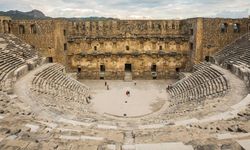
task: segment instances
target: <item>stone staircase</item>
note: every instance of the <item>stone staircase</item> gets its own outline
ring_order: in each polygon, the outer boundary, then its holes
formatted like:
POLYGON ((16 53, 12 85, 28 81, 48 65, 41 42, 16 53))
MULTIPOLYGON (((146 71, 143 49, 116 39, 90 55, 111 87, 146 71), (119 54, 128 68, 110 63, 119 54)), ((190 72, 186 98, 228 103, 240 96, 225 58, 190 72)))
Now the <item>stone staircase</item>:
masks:
POLYGON ((135 144, 135 140, 133 131, 128 131, 124 133, 124 145, 122 146, 122 150, 135 150, 136 148, 134 144, 135 144))
POLYGON ((133 81, 132 80, 132 73, 130 72, 125 72, 124 81, 129 82, 133 81))

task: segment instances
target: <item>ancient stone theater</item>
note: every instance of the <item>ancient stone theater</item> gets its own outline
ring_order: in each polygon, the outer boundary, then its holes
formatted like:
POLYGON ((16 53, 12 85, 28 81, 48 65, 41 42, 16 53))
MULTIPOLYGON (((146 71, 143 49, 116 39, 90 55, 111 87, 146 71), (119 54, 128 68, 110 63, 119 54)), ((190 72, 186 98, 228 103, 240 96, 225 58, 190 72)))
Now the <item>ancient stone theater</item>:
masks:
POLYGON ((233 19, 229 18, 194 18, 179 20, 131 20, 109 19, 62 19, 57 18, 22 20, 15 20, 5 16, 0 16, 0 149, 31 149, 69 149, 98 150, 241 150, 250 150, 250 24, 250 18, 233 19))

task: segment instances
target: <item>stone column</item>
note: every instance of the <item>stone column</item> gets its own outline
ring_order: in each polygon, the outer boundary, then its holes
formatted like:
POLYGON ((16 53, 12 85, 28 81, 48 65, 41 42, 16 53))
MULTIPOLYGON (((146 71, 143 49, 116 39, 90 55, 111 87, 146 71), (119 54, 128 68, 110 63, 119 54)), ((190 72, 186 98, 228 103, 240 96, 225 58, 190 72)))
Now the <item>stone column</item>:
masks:
POLYGON ((7 20, 3 20, 3 23, 4 33, 8 33, 8 21, 7 20))
POLYGON ((1 19, 0 22, 0 33, 3 33, 3 23, 1 19))

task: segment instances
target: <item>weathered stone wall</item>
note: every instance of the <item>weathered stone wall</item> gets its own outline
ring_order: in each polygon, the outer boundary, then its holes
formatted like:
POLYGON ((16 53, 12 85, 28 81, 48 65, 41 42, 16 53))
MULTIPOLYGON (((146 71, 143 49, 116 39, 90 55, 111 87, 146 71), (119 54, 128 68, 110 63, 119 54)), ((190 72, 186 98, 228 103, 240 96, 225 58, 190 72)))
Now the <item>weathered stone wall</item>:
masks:
POLYGON ((12 21, 11 26, 11 32, 35 47, 39 49, 41 55, 47 57, 52 57, 54 62, 59 62, 65 65, 68 71, 76 72, 81 67, 80 77, 84 78, 99 79, 100 65, 105 65, 105 78, 109 79, 116 78, 122 79, 124 76, 124 65, 129 62, 132 66, 132 70, 133 78, 152 78, 150 68, 152 64, 156 64, 157 68, 158 78, 164 78, 171 77, 176 74, 176 68, 183 70, 189 70, 192 65, 204 60, 205 56, 210 56, 231 42, 236 38, 246 33, 248 29, 248 25, 249 19, 232 19, 210 18, 195 18, 183 20, 100 20, 96 21, 78 20, 51 19, 47 20, 24 20, 12 21), (227 23, 227 32, 221 33, 221 23, 227 23), (240 27, 240 32, 235 32, 233 26, 236 22, 240 27), (20 25, 24 27, 25 33, 22 33, 20 25))
POLYGON ((105 21, 72 21, 68 30, 68 39, 67 52, 71 61, 69 64, 70 68, 75 68, 74 71, 81 67, 81 77, 83 78, 100 79, 100 65, 105 65, 105 79, 123 79, 124 77, 125 64, 132 64, 132 73, 133 79, 137 79, 141 78, 146 79, 152 79, 151 71, 151 67, 153 64, 157 66, 157 78, 161 79, 164 78, 176 76, 176 67, 182 70, 186 69, 186 63, 188 60, 187 54, 189 53, 189 47, 188 36, 184 34, 185 32, 185 28, 183 28, 182 22, 178 20, 109 20, 105 21))
POLYGON ((39 49, 40 55, 44 56, 45 57, 52 57, 54 62, 59 62, 63 64, 65 64, 65 59, 66 55, 63 48, 64 47, 64 43, 66 43, 66 36, 64 36, 64 28, 67 27, 67 23, 63 20, 60 20, 52 19, 50 20, 23 20, 13 21, 12 24, 12 33, 19 37, 36 48, 39 49), (25 29, 21 29, 21 27, 23 28, 25 29))
POLYGON ((250 17, 249 15, 248 22, 248 32, 250 32, 250 17))
POLYGON ((186 55, 176 53, 172 53, 158 54, 157 53, 151 54, 147 54, 133 55, 128 54, 112 55, 103 54, 99 55, 72 55, 70 58, 72 67, 76 72, 81 67, 80 77, 84 78, 93 79, 98 79, 102 76, 100 75, 101 71, 101 65, 105 65, 105 74, 104 79, 123 79, 125 72, 125 64, 131 64, 131 68, 132 74, 133 79, 151 79, 153 78, 151 69, 152 65, 156 65, 157 79, 165 79, 169 77, 176 77, 176 68, 185 68, 185 63, 187 59, 186 55))
POLYGON ((154 37, 148 38, 147 37, 135 38, 128 37, 122 38, 109 38, 111 39, 104 38, 94 39, 96 38, 88 39, 75 39, 74 41, 70 41, 68 44, 68 54, 75 54, 83 52, 87 53, 94 52, 108 52, 115 53, 119 52, 130 53, 136 52, 140 53, 145 52, 158 52, 161 50, 165 52, 188 52, 189 48, 188 37, 185 37, 182 36, 178 37, 172 37, 152 38, 154 37))
POLYGON ((181 34, 182 30, 182 25, 180 20, 115 20, 93 21, 87 21, 77 20, 71 22, 69 31, 71 35, 75 35, 94 36, 94 37, 103 36, 118 37, 136 35, 158 35, 156 36, 165 35, 177 35, 181 34))
POLYGON ((187 33, 184 33, 189 35, 189 48, 190 52, 189 53, 190 61, 188 63, 188 68, 191 69, 193 65, 200 61, 199 57, 201 52, 202 54, 202 50, 199 47, 201 46, 202 36, 203 31, 202 18, 194 18, 196 19, 192 19, 184 20, 185 27, 184 28, 186 32, 187 33))
POLYGON ((190 50, 191 64, 196 64, 204 60, 206 56, 210 56, 212 55, 227 45, 240 36, 248 32, 247 26, 249 19, 245 18, 241 19, 235 19, 213 18, 192 18, 194 19, 190 19, 184 20, 185 31, 189 31, 189 33, 193 32, 193 34, 190 34, 189 45, 190 43, 190 50), (227 27, 226 31, 222 32, 222 24, 226 24, 228 26, 227 27), (239 26, 239 31, 235 31, 234 28, 234 24, 240 25, 239 26))
POLYGON ((11 22, 11 18, 7 16, 0 16, 0 33, 10 33, 11 31, 11 27, 10 26, 11 22))
POLYGON ((195 56, 201 59, 199 60, 204 60, 205 56, 210 56, 214 54, 216 52, 232 42, 237 38, 247 33, 248 29, 247 28, 248 20, 247 18, 243 19, 225 19, 217 18, 213 19, 209 18, 204 18, 203 21, 203 34, 201 40, 201 46, 200 46, 198 51, 202 51, 202 53, 195 56), (223 32, 221 30, 221 26, 224 22, 225 23, 229 26, 227 26, 227 31, 223 32), (234 24, 239 24, 239 32, 234 31, 234 24))

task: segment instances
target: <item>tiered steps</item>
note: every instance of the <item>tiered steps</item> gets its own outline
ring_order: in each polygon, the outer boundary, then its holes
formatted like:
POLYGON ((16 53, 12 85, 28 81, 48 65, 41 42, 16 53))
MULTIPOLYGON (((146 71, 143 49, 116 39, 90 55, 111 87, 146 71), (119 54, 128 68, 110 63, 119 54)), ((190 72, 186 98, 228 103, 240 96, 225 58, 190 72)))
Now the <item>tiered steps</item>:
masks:
POLYGON ((35 75, 35 77, 32 82, 32 90, 36 93, 50 96, 51 98, 55 97, 59 97, 68 101, 72 101, 76 102, 80 104, 86 104, 90 102, 89 88, 82 84, 76 80, 70 77, 66 76, 64 72, 63 73, 64 68, 63 66, 55 63, 48 67, 42 70, 35 75))
POLYGON ((199 101, 203 99, 205 99, 209 97, 216 97, 221 96, 225 94, 229 87, 226 79, 221 72, 220 72, 206 64, 200 64, 196 66, 195 66, 197 71, 194 72, 194 73, 170 86, 169 90, 168 88, 168 93, 171 95, 172 99, 171 101, 172 105, 183 103, 194 100, 199 101))
POLYGON ((132 80, 132 73, 130 72, 125 72, 124 81, 129 82, 133 81, 132 80))

